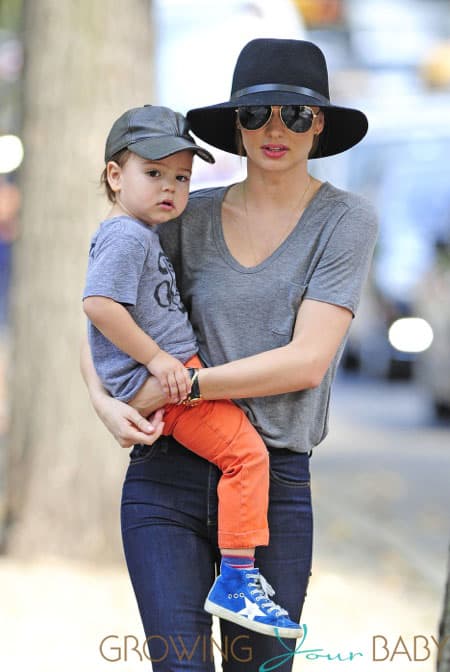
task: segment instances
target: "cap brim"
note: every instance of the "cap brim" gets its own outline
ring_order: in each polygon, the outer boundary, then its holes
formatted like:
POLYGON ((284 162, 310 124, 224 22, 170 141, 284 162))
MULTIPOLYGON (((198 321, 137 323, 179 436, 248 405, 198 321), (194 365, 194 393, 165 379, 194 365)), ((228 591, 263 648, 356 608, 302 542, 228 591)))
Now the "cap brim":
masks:
POLYGON ((152 138, 138 141, 128 145, 128 149, 142 158, 150 160, 158 160, 179 152, 187 150, 192 151, 208 163, 215 163, 215 159, 210 152, 184 137, 169 136, 165 136, 160 138, 152 138))
POLYGON ((307 95, 271 91, 241 97, 238 101, 229 101, 215 105, 190 110, 187 115, 191 130, 199 138, 211 145, 232 154, 239 154, 237 143, 236 115, 235 110, 239 106, 262 105, 302 105, 319 106, 325 112, 325 128, 315 154, 311 158, 317 158, 329 156, 342 152, 357 144, 366 135, 368 128, 368 120, 364 113, 355 109, 325 104, 307 95))

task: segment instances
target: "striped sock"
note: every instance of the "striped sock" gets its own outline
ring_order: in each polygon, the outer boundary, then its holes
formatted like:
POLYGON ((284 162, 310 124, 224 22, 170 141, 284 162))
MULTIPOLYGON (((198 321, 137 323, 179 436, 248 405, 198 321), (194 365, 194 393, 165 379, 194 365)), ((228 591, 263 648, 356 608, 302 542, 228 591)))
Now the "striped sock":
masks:
POLYGON ((254 556, 240 556, 226 555, 222 555, 222 561, 228 566, 233 568, 244 569, 253 569, 255 560, 254 556))

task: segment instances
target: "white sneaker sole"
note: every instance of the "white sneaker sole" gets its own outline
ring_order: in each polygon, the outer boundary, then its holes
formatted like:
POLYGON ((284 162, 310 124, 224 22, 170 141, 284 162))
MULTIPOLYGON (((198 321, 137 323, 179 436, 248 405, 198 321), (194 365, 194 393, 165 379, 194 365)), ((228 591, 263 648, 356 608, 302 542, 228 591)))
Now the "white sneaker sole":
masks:
POLYGON ((221 607, 206 599, 204 606, 205 611, 218 617, 232 622, 243 627, 259 633, 275 637, 295 639, 302 637, 304 633, 302 628, 299 624, 298 629, 290 628, 276 628, 277 632, 274 627, 260 622, 251 620, 223 607, 221 607))

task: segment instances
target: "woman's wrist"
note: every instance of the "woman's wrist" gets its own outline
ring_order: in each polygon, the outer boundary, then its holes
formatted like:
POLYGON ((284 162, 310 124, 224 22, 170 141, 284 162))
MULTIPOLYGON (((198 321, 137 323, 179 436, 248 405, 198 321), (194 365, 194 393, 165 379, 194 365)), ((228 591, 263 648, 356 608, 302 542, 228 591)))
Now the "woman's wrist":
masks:
POLYGON ((98 416, 101 417, 104 406, 107 400, 112 398, 111 397, 108 392, 102 387, 96 385, 96 386, 89 388, 89 396, 93 407, 98 416))
MULTIPOLYGON (((210 382, 214 376, 213 369, 202 368, 198 371, 197 382, 199 392, 201 399, 206 400, 213 400, 221 398, 218 394, 218 389, 212 389, 210 382)), ((222 398, 226 398, 226 396, 222 398)))

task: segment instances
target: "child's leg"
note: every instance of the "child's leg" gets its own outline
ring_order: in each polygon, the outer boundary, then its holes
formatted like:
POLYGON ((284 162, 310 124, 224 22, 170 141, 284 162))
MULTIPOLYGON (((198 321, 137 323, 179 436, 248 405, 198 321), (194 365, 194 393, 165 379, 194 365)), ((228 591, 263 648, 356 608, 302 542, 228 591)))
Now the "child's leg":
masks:
POLYGON ((219 547, 234 555, 254 555, 254 546, 267 545, 269 536, 267 519, 269 474, 269 457, 264 443, 243 412, 236 405, 229 401, 222 400, 211 402, 205 401, 193 408, 181 406, 168 406, 164 415, 165 426, 164 433, 169 434, 193 452, 218 466, 222 473, 218 486, 219 510, 218 517, 219 547))

